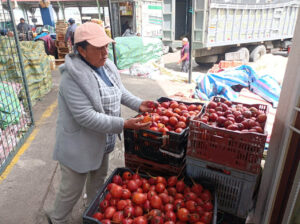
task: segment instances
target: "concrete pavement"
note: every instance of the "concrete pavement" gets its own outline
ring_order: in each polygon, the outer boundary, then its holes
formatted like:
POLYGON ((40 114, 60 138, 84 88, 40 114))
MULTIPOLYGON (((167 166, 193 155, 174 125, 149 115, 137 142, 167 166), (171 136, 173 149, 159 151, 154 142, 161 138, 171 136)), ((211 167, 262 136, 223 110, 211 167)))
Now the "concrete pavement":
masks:
MULTIPOLYGON (((34 115, 36 123, 35 131, 36 135, 28 148, 13 167, 7 176, 0 184, 0 224, 42 224, 47 222, 44 216, 44 210, 51 209, 55 196, 55 192, 57 191, 60 178, 60 173, 58 163, 52 160, 52 156, 55 139, 55 131, 57 115, 57 95, 60 77, 59 72, 53 71, 53 88, 50 93, 38 102, 34 107, 34 115), (45 111, 51 117, 45 118, 45 111), (53 112, 49 109, 52 105, 53 112)), ((170 88, 170 83, 161 83, 148 79, 122 75, 122 81, 126 88, 136 95, 144 99, 156 99, 162 96, 168 95, 162 87, 166 85, 170 88)), ((110 154, 111 161, 110 172, 116 167, 120 167, 124 166, 124 151, 123 142, 118 140, 115 151, 110 154)), ((82 223, 82 215, 84 208, 84 200, 81 198, 74 209, 72 215, 72 224, 77 224, 82 223)), ((126 107, 122 107, 122 117, 127 118, 137 114, 126 107)), ((175 82, 173 88, 178 89, 182 84, 175 82)))

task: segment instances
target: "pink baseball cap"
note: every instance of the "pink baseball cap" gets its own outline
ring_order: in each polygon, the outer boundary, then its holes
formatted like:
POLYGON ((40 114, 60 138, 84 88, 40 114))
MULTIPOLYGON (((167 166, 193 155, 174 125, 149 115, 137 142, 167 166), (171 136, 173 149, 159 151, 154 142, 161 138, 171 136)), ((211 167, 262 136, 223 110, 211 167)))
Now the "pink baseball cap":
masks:
POLYGON ((96 47, 101 47, 106 45, 110 43, 115 43, 115 41, 110 38, 106 33, 104 29, 98 24, 91 22, 87 22, 83 24, 78 26, 75 31, 74 38, 74 42, 75 44, 83 41, 87 41, 90 44, 96 47))

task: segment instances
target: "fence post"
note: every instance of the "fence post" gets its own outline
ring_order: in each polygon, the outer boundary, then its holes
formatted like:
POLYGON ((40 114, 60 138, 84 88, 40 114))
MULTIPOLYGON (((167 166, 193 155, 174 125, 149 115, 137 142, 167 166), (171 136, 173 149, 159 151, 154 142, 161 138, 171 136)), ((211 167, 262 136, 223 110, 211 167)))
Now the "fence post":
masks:
POLYGON ((16 44, 17 52, 19 58, 20 66, 21 64, 20 68, 22 75, 22 80, 24 84, 25 91, 28 102, 28 107, 32 123, 33 126, 34 124, 34 118, 32 108, 31 99, 29 93, 28 86, 27 82, 26 75, 24 68, 23 58, 21 52, 16 26, 11 4, 11 0, 7 0, 7 4, 9 13, 12 21, 12 27, 16 44))

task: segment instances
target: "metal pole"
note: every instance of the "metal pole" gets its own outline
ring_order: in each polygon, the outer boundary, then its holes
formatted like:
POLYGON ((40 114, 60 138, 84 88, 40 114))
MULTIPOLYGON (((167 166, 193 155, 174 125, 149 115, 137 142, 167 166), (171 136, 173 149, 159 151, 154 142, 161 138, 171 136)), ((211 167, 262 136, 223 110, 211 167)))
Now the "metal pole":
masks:
POLYGON ((105 9, 106 8, 102 7, 103 13, 103 22, 106 27, 105 14, 105 9))
POLYGON ((98 15, 100 21, 101 19, 101 13, 99 0, 96 0, 98 11, 98 15))
POLYGON ((65 17, 64 6, 62 3, 61 5, 59 1, 57 1, 59 8, 62 10, 63 20, 66 21, 65 17))
MULTIPOLYGON (((109 11, 110 26, 111 32, 111 38, 114 39, 114 32, 112 19, 111 6, 111 1, 109 0, 107 0, 109 11)), ((115 65, 117 66, 117 62, 115 48, 115 46, 116 45, 112 44, 113 52, 113 56, 115 65)))
POLYGON ((8 10, 12 21, 13 29, 14 36, 16 44, 17 52, 19 58, 20 64, 20 68, 22 75, 22 80, 24 84, 25 91, 26 97, 28 101, 28 107, 30 115, 32 121, 32 125, 34 125, 34 120, 32 108, 31 99, 29 93, 28 87, 25 70, 24 69, 24 65, 20 47, 19 39, 18 39, 14 16, 12 9, 11 2, 11 0, 7 0, 8 10))
POLYGON ((82 18, 82 7, 78 7, 79 10, 81 23, 83 23, 82 18))
POLYGON ((189 68, 188 83, 191 83, 192 75, 192 45, 193 39, 192 40, 193 35, 192 34, 193 30, 192 32, 193 18, 193 10, 192 6, 191 1, 189 1, 190 11, 189 9, 190 24, 189 29, 190 33, 189 42, 189 68))

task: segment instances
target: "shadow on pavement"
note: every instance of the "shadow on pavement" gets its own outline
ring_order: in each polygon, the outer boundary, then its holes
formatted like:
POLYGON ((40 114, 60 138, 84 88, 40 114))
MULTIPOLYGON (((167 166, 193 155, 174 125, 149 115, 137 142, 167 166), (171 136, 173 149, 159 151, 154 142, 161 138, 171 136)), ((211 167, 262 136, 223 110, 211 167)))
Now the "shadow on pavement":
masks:
MULTIPOLYGON (((207 73, 207 72, 212 66, 212 64, 208 64, 198 65, 197 63, 193 61, 192 64, 192 71, 195 72, 207 73)), ((165 66, 166 68, 174 71, 179 72, 181 71, 181 65, 179 65, 175 62, 171 62, 173 63, 166 63, 165 66)))

